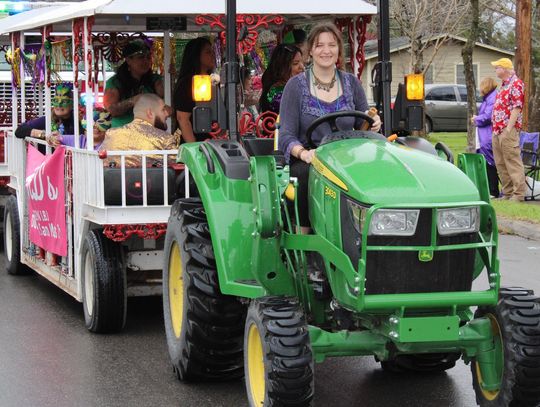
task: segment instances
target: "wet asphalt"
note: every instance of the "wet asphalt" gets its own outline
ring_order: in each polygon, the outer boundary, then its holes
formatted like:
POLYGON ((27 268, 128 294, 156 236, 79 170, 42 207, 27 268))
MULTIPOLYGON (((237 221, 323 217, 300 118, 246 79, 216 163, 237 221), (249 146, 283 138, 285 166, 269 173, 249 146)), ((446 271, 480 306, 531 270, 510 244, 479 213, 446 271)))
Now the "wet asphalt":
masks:
MULTIPOLYGON (((247 406, 243 381, 220 384, 183 384, 176 380, 169 362, 164 331, 160 298, 139 298, 129 300, 127 328, 121 333, 113 335, 98 335, 89 333, 85 328, 82 305, 42 278, 34 274, 20 277, 9 276, 2 268, 0 275, 0 407, 23 406, 39 407, 92 406, 247 406)), ((469 367, 460 362, 456 367, 446 373, 426 376, 394 375, 382 371, 372 357, 330 359, 316 366, 315 378, 315 406, 407 407, 476 406, 469 367)), ((540 294, 540 242, 509 236, 502 236, 500 253, 503 284, 527 286, 540 294)))

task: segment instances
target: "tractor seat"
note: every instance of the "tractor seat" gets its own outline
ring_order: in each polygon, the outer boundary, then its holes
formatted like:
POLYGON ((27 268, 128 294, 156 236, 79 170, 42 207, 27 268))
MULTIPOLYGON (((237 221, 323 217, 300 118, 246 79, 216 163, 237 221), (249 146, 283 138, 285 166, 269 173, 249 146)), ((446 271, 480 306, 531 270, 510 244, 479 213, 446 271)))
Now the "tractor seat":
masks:
POLYGON ((274 139, 270 138, 260 138, 250 137, 244 136, 242 140, 246 151, 249 156, 261 156, 272 155, 274 150, 274 139))

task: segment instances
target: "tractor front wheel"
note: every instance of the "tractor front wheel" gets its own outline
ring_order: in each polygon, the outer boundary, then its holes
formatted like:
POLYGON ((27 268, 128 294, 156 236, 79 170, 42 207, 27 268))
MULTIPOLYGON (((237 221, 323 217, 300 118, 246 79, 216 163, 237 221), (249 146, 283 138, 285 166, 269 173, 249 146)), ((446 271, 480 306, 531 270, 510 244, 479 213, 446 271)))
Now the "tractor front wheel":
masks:
POLYGON ((313 397, 314 365, 308 330, 303 311, 297 301, 281 297, 265 297, 252 301, 247 314, 244 335, 244 359, 246 387, 250 406, 254 407, 285 406, 309 406, 313 397))
POLYGON ((209 228, 202 202, 196 197, 176 200, 172 207, 165 239, 165 262, 163 274, 163 299, 164 319, 169 353, 178 378, 183 381, 201 381, 206 380, 217 381, 237 379, 243 377, 242 350, 245 307, 236 297, 224 295, 220 289, 209 228))
POLYGON ((476 311, 475 316, 489 318, 494 336, 494 345, 498 354, 495 363, 500 383, 498 390, 484 389, 481 372, 478 363, 473 359, 471 366, 473 381, 477 404, 483 407, 535 407, 540 405, 540 302, 539 298, 534 296, 532 291, 520 288, 507 288, 500 291, 500 298, 496 307, 481 307, 476 311))

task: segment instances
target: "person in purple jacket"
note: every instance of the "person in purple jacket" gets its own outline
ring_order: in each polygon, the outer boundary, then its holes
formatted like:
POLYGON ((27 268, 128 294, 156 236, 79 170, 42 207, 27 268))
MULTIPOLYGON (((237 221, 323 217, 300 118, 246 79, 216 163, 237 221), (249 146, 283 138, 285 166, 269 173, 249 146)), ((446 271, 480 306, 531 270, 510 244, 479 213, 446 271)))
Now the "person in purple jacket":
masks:
MULTIPOLYGON (((306 131, 313 121, 322 116, 339 111, 352 110, 366 112, 369 108, 365 94, 358 80, 354 75, 337 69, 338 62, 343 58, 343 42, 340 32, 333 24, 322 23, 313 27, 308 38, 308 51, 312 60, 312 66, 304 72, 292 77, 285 86, 280 107, 280 126, 278 148, 284 153, 286 160, 290 165, 291 176, 299 179, 297 192, 299 211, 299 222, 304 233, 309 232, 308 186, 309 168, 315 154, 315 149, 309 149, 306 138, 306 131)), ((364 120, 351 117, 344 117, 337 120, 339 128, 344 129, 360 128, 364 120)), ((312 135, 312 142, 318 146, 323 137, 330 132, 330 125, 326 123, 316 128, 312 135)), ((380 118, 376 114, 371 130, 378 131, 381 126, 380 118)))
POLYGON ((479 109, 478 114, 471 118, 472 123, 477 126, 478 139, 480 147, 477 151, 485 157, 490 194, 492 197, 499 197, 499 182, 497 170, 494 159, 492 147, 492 125, 491 118, 497 92, 496 91, 497 85, 494 79, 490 77, 485 77, 480 84, 480 92, 483 97, 483 101, 479 109))

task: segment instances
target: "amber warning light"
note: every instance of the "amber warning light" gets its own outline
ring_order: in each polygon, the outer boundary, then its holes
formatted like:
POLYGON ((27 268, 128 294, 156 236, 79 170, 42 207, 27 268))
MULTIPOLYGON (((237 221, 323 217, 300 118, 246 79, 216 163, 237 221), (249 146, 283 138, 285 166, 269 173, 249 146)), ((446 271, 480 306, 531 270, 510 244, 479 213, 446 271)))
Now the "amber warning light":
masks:
POLYGON ((405 76, 406 88, 406 98, 409 100, 424 100, 424 78, 423 74, 410 74, 405 76))
POLYGON ((192 84, 193 88, 193 100, 196 102, 207 102, 211 100, 212 87, 211 84, 211 79, 210 75, 194 75, 192 84))

